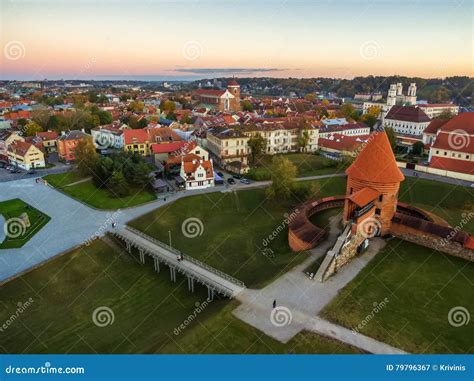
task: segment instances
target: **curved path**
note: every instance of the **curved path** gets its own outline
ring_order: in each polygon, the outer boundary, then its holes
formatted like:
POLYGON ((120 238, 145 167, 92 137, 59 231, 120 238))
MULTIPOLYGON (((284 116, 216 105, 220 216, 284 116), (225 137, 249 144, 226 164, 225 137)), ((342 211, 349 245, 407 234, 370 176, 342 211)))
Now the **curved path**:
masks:
MULTIPOLYGON (((0 182, 0 201, 19 198, 51 217, 50 221, 21 248, 15 249, 0 249, 0 284, 55 257, 72 249, 93 238, 104 234, 111 229, 111 224, 114 220, 119 227, 124 225, 130 221, 157 208, 181 198, 205 193, 224 192, 265 187, 269 185, 271 181, 255 182, 248 185, 239 183, 232 186, 218 186, 201 190, 183 191, 167 197, 167 201, 157 200, 140 206, 119 210, 104 211, 92 208, 43 183, 36 183, 35 178, 14 181, 0 182)), ((298 179, 302 181, 344 176, 344 174, 339 173, 298 179)), ((0 227, 3 231, 3 223, 0 227)))
POLYGON ((0 243, 1 243, 5 240, 6 236, 4 227, 5 225, 5 221, 4 217, 0 214, 0 243))

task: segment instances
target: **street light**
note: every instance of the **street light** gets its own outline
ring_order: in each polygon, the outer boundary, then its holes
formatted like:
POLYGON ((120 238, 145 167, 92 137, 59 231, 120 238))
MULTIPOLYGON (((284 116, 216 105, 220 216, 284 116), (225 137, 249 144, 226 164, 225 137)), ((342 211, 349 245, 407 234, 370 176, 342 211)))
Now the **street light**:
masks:
POLYGON ((169 246, 172 247, 171 232, 170 230, 168 231, 169 235, 169 246))

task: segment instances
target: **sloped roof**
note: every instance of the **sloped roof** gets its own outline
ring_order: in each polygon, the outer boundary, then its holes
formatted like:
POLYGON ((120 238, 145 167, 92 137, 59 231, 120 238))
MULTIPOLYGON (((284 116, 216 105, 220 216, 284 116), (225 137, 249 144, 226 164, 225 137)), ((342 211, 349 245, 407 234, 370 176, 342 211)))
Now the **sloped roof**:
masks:
POLYGON ((424 129, 423 133, 426 134, 436 134, 439 129, 450 120, 446 119, 440 119, 436 118, 432 120, 431 121, 428 126, 424 129))
POLYGON ((378 191, 374 189, 369 187, 365 187, 353 194, 348 197, 350 200, 360 207, 363 207, 373 201, 379 197, 381 193, 378 191))
POLYGON ((421 108, 414 106, 392 106, 390 110, 386 115, 385 119, 399 120, 401 121, 416 122, 420 123, 424 122, 428 122, 431 120, 421 108))
POLYGON ((346 170, 346 174, 351 177, 368 182, 383 183, 394 183, 404 181, 404 176, 398 167, 386 133, 382 132, 373 133, 366 144, 350 167, 346 170))
POLYGON ((466 112, 458 115, 449 120, 447 123, 442 126, 442 132, 449 132, 457 130, 461 130, 465 132, 470 135, 474 135, 474 112, 466 112))

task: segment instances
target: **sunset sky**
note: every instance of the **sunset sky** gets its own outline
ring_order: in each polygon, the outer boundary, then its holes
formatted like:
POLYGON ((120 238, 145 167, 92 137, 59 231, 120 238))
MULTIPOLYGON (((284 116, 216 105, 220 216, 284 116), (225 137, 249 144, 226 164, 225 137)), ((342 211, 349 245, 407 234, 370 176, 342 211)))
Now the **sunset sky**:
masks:
POLYGON ((78 79, 115 78, 194 79, 220 76, 331 77, 349 78, 360 75, 402 75, 428 77, 442 77, 452 75, 473 75, 472 1, 376 0, 316 1, 272 0, 183 0, 156 1, 152 0, 85 0, 81 1, 1 0, 1 79, 47 79, 67 78, 78 79))

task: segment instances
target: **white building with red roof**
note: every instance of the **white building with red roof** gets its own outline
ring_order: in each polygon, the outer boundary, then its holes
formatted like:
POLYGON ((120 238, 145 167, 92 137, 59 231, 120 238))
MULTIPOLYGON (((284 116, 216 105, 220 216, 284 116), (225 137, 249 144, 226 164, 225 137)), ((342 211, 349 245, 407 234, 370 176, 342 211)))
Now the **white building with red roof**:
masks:
POLYGON ((232 80, 227 87, 227 89, 198 89, 194 94, 195 96, 202 106, 220 111, 235 112, 240 111, 240 85, 234 80, 232 80))
POLYGON ((439 128, 429 153, 429 167, 438 171, 440 175, 456 177, 460 176, 451 176, 453 172, 468 175, 463 177, 470 181, 474 181, 474 112, 468 112, 466 113, 461 113, 445 123, 439 128))
POLYGON ((190 153, 182 157, 180 175, 185 181, 186 190, 201 189, 212 187, 215 185, 214 180, 213 160, 204 160, 196 154, 190 153))

